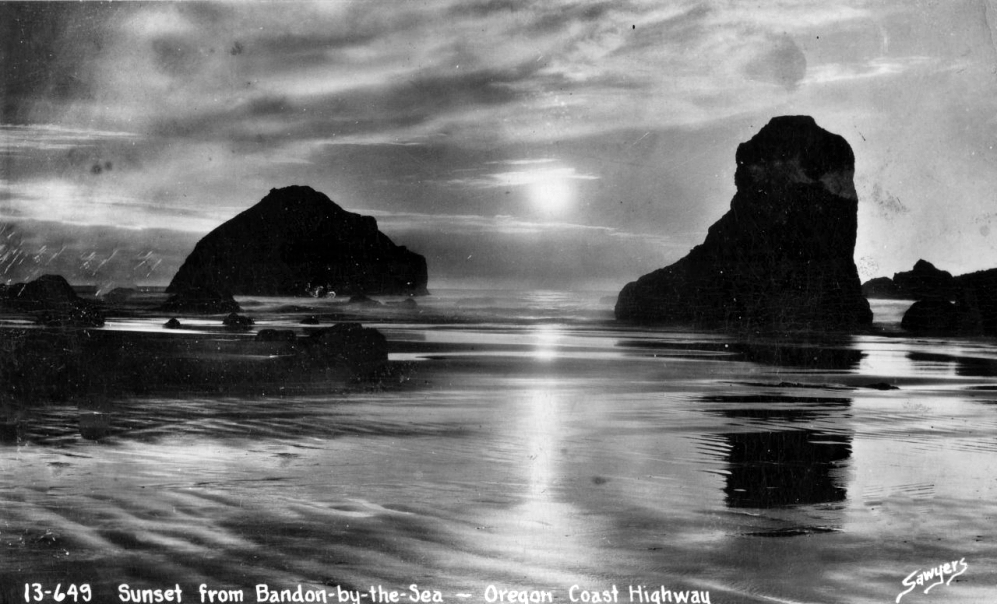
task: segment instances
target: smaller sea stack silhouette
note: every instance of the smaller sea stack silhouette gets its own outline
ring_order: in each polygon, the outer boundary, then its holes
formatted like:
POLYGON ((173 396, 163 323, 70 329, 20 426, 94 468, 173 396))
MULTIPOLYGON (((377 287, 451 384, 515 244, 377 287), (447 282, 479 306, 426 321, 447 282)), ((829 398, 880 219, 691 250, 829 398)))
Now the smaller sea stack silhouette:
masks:
POLYGON ((9 308, 13 310, 28 312, 34 316, 36 323, 49 326, 78 327, 98 327, 104 325, 105 317, 99 305, 91 301, 80 298, 62 275, 43 275, 35 280, 25 283, 18 283, 0 287, 0 308, 9 308))
POLYGON ((304 185, 273 190, 259 203, 216 228, 199 241, 167 288, 168 293, 176 294, 192 290, 208 290, 240 295, 300 296, 334 294, 339 295, 422 295, 427 293, 427 265, 424 257, 395 244, 378 229, 375 219, 343 210, 325 195, 304 185))
POLYGON ((937 268, 931 263, 922 259, 917 261, 911 271, 895 273, 892 279, 885 277, 878 277, 863 284, 863 293, 872 298, 901 299, 916 301, 903 315, 901 326, 904 330, 922 335, 957 335, 970 336, 985 335, 990 336, 997 335, 997 269, 991 269, 955 276, 949 272, 937 268))
POLYGON ((957 287, 955 280, 951 273, 939 269, 929 262, 920 258, 910 271, 895 273, 892 279, 887 277, 880 277, 872 279, 862 285, 863 294, 868 298, 921 300, 930 299, 950 300, 956 295, 957 287))
POLYGON ((872 323, 872 313, 863 292, 853 257, 857 230, 857 195, 853 184, 854 154, 844 138, 820 128, 810 116, 775 117, 750 140, 737 148, 736 192, 729 211, 710 227, 705 241, 676 263, 653 272, 623 287, 614 309, 617 319, 638 322, 687 323, 725 328, 842 329, 872 323))

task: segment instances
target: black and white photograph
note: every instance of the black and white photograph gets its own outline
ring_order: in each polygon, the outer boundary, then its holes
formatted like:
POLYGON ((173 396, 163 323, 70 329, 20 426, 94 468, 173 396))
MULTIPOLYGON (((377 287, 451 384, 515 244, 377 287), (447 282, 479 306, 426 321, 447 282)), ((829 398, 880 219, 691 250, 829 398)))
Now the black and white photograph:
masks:
POLYGON ((973 604, 997 600, 997 0, 337 0, 0 2, 0 604, 162 603, 485 604, 973 604))

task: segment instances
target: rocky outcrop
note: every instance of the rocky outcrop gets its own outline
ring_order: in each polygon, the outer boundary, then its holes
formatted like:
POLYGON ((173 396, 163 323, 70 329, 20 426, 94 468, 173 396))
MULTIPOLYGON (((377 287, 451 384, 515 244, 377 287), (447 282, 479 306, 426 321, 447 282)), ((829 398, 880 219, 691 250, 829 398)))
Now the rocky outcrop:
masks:
POLYGON ((961 318, 961 329, 971 333, 992 336, 997 336, 997 269, 991 269, 962 275, 955 278, 957 294, 957 304, 960 310, 961 318))
POLYGON ((80 298, 64 278, 59 275, 44 275, 35 280, 27 283, 16 283, 5 288, 0 297, 0 305, 15 310, 32 314, 38 324, 49 326, 72 327, 98 327, 104 325, 105 318, 100 306, 93 302, 80 298))
POLYGON ((6 326, 0 334, 0 403, 17 403, 0 407, 0 442, 3 438, 3 424, 17 408, 52 401, 103 401, 129 393, 172 393, 206 390, 211 393, 288 392, 300 388, 318 388, 322 393, 354 381, 383 380, 402 369, 389 363, 387 339, 379 330, 349 323, 309 330, 308 335, 298 336, 293 330, 263 329, 254 337, 248 334, 230 334, 221 338, 210 334, 105 330, 14 328, 6 326))
POLYGON ((293 342, 297 339, 294 330, 273 329, 261 329, 256 335, 255 340, 258 342, 293 342))
POLYGON ((427 293, 427 269, 424 257, 395 244, 379 230, 374 218, 345 211, 323 194, 302 185, 273 190, 258 204, 221 225, 199 241, 169 285, 167 293, 178 293, 194 288, 207 288, 244 295, 314 296, 333 292, 338 295, 421 295, 427 293))
POLYGON ((640 322, 672 322, 734 328, 767 328, 810 329, 847 328, 871 323, 872 314, 861 288, 853 257, 857 227, 857 195, 853 186, 854 154, 845 139, 822 129, 808 116, 775 117, 749 141, 737 147, 735 183, 738 188, 728 212, 710 228, 704 242, 675 264, 651 273, 623 287, 614 309, 617 319, 640 322))
POLYGON ((910 299, 919 300, 937 299, 942 300, 950 300, 954 298, 956 291, 955 280, 951 273, 938 269, 931 263, 922 259, 917 261, 911 271, 896 273, 892 279, 898 290, 910 299))
POLYGON ((956 276, 937 268, 927 261, 919 260, 910 271, 896 273, 892 279, 884 278, 874 279, 863 285, 863 291, 872 297, 915 300, 902 319, 901 326, 904 330, 925 335, 997 335, 997 268, 956 276))
POLYGON ((899 289, 891 278, 887 277, 876 277, 862 284, 861 289, 863 295, 869 299, 910 299, 905 297, 905 294, 899 289))
POLYGON ((388 354, 386 338, 380 331, 354 323, 340 323, 327 328, 314 331, 309 336, 298 341, 299 361, 307 367, 313 368, 346 367, 354 376, 364 378, 374 375, 388 363, 388 354))
POLYGON ((964 313, 959 306, 943 299, 928 299, 915 302, 905 313, 901 322, 901 328, 907 331, 923 334, 946 334, 960 331, 964 313))
POLYGON ((245 316, 232 312, 223 320, 223 324, 226 328, 234 330, 247 330, 255 324, 255 320, 250 317, 245 316))
POLYGON ((917 301, 904 315, 901 326, 905 330, 920 334, 934 335, 997 336, 997 268, 962 275, 952 278, 951 293, 950 298, 955 300, 954 304, 941 296, 928 296, 917 301))
POLYGON ((79 433, 83 439, 97 441, 112 435, 111 417, 110 413, 95 411, 88 411, 79 413, 78 421, 79 433))
POLYGON ((383 305, 380 302, 362 294, 351 296, 347 303, 351 305, 367 307, 375 307, 383 305))
POLYGON ((895 273, 892 279, 884 277, 875 278, 863 284, 862 291, 868 297, 891 299, 926 300, 930 299, 945 300, 953 300, 957 291, 955 280, 951 273, 939 269, 929 262, 922 259, 917 261, 911 271, 895 273))

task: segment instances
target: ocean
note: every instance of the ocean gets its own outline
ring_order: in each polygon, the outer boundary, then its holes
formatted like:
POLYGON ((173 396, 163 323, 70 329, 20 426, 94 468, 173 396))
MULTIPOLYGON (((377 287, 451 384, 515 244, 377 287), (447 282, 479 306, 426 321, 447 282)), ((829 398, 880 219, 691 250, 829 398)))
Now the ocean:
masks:
MULTIPOLYGON (((907 337, 898 327, 906 303, 873 300, 877 331, 866 334, 730 334, 682 328, 629 326, 612 321, 613 292, 438 290, 409 308, 390 298, 382 307, 354 310, 355 318, 385 334, 396 371, 376 384, 317 383, 302 389, 276 383, 248 393, 223 389, 183 393, 101 394, 101 400, 46 401, 17 408, 18 435, 0 446, 0 584, 3 602, 241 601, 424 602, 891 602, 991 602, 997 599, 997 350, 992 339, 907 337), (85 437, 95 422, 107 426, 102 438, 85 437)), ((257 327, 305 330, 301 317, 342 311, 341 300, 239 298, 257 327)), ((164 316, 140 312, 110 321, 102 329, 163 335, 164 316)), ((225 337, 217 317, 184 321, 185 331, 225 337)))

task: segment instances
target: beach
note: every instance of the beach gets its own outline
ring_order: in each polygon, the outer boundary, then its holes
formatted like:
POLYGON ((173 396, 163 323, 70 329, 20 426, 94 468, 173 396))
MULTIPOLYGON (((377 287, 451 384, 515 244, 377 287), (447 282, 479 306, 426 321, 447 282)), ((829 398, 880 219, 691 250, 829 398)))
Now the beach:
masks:
MULTIPOLYGON (((420 299, 415 310, 390 303, 354 317, 385 334, 395 372, 375 383, 262 384, 253 388, 121 394, 20 406, 17 439, 0 447, 0 569, 4 602, 49 601, 44 591, 87 584, 97 602, 124 601, 120 588, 182 591, 184 601, 205 601, 200 586, 252 602, 287 589, 288 596, 337 598, 353 592, 363 601, 435 601, 585 601, 652 602, 679 595, 718 602, 888 602, 983 602, 997 590, 994 518, 997 513, 997 347, 988 339, 913 338, 898 331, 902 303, 874 300, 875 330, 861 334, 731 334, 682 328, 633 326, 612 321, 611 292, 521 292, 444 290, 420 299), (96 440, 83 436, 94 421, 106 428, 96 440), (919 586, 918 572, 940 569, 919 586)), ((302 330, 300 317, 341 308, 332 300, 238 299, 257 327, 302 330)), ((163 318, 138 314, 108 321, 102 330, 161 336, 163 318)), ((188 322, 190 331, 211 332, 214 318, 188 322)))

